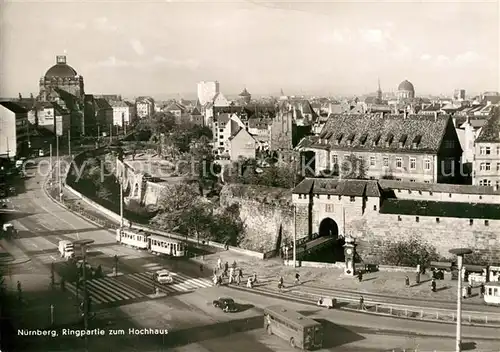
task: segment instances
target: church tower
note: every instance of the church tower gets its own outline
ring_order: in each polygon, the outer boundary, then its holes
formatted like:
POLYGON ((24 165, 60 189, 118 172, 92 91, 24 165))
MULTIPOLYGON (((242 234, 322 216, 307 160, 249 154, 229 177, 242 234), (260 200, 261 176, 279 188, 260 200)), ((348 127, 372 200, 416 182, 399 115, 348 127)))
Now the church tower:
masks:
POLYGON ((377 104, 381 104, 382 102, 382 92, 380 83, 380 79, 378 79, 378 83, 377 98, 377 104))

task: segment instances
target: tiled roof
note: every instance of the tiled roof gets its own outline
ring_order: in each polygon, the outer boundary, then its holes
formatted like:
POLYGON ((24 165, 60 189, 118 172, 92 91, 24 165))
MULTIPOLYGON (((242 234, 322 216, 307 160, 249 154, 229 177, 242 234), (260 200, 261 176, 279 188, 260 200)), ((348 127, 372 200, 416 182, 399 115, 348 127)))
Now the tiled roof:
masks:
POLYGON ((307 148, 314 144, 317 141, 317 137, 315 136, 307 136, 303 138, 302 138, 299 143, 295 146, 294 150, 299 150, 303 148, 307 148))
POLYGON ((495 204, 475 203, 444 202, 432 201, 423 201, 396 199, 386 199, 381 203, 380 213, 387 214, 413 215, 418 216, 447 217, 473 219, 493 219, 500 220, 500 205, 495 204))
POLYGON ((491 195, 495 194, 500 195, 500 190, 495 191, 493 187, 465 185, 426 183, 408 182, 382 179, 377 181, 382 189, 394 190, 395 189, 418 191, 422 191, 440 193, 465 194, 478 195, 491 195))
POLYGON ((377 181, 373 180, 350 180, 346 179, 342 180, 336 179, 321 179, 319 178, 315 179, 307 178, 294 188, 293 193, 296 194, 305 194, 309 193, 318 194, 336 195, 355 196, 380 197, 380 193, 377 181))
POLYGON ((272 123, 272 119, 261 119, 251 118, 249 119, 248 120, 248 126, 251 128, 264 129, 268 129, 269 125, 273 124, 272 123))
POLYGON ((102 98, 98 99, 95 99, 95 103, 96 103, 98 109, 111 109, 111 107, 107 100, 102 98))
POLYGON ((487 122, 483 127, 476 141, 478 143, 500 143, 500 108, 496 108, 492 113, 492 115, 487 122))
POLYGON ((190 114, 193 116, 197 116, 202 114, 201 113, 196 106, 191 112, 190 114))
POLYGON ((171 102, 165 109, 164 107, 164 110, 169 111, 174 111, 178 110, 182 111, 182 112, 186 110, 183 106, 175 102, 171 102))
POLYGON ((313 146, 321 148, 327 147, 332 149, 367 150, 392 151, 431 152, 437 153, 449 122, 451 123, 449 115, 432 116, 421 116, 409 115, 405 119, 404 115, 386 115, 382 117, 379 115, 361 114, 359 115, 331 115, 322 130, 318 138, 322 140, 313 146))
POLYGON ((488 101, 492 103, 492 104, 496 104, 500 103, 500 96, 494 95, 487 95, 483 97, 483 102, 488 102, 488 101))
POLYGON ((127 107, 129 106, 125 103, 127 102, 121 101, 109 101, 110 106, 113 107, 127 107))
POLYGON ((0 105, 4 106, 7 109, 15 113, 27 113, 28 111, 27 109, 20 105, 14 102, 8 101, 3 101, 5 102, 0 102, 0 105))
POLYGON ((230 119, 230 114, 228 113, 222 113, 218 115, 215 118, 216 121, 220 123, 218 124, 223 124, 227 123, 230 119))

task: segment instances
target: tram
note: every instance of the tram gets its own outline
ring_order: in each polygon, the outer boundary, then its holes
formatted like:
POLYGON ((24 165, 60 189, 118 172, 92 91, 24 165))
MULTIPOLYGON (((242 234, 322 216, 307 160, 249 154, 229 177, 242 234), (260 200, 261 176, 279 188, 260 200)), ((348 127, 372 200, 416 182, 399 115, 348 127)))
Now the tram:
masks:
POLYGON ((156 254, 162 254, 175 257, 183 257, 185 254, 185 246, 182 241, 165 236, 153 234, 149 234, 144 232, 136 232, 128 230, 124 230, 116 229, 116 241, 119 243, 130 246, 137 249, 147 250, 156 254))
POLYGON ((127 230, 123 230, 117 229, 116 232, 116 241, 123 244, 128 245, 134 248, 141 249, 148 249, 148 245, 147 234, 141 232, 137 233, 132 231, 127 230))
POLYGON ((159 235, 150 235, 148 238, 148 249, 153 253, 163 254, 176 257, 183 257, 185 254, 185 250, 184 245, 181 241, 167 237, 159 235))
POLYGON ((484 298, 484 302, 488 305, 493 305, 500 306, 500 282, 489 282, 484 285, 485 289, 484 298))

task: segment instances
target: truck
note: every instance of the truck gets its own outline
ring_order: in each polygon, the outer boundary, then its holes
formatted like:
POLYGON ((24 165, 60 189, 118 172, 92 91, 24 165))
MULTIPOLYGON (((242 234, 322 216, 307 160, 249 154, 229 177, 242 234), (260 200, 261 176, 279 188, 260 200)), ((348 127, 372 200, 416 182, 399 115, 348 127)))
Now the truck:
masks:
POLYGON ((67 240, 61 240, 63 241, 59 241, 59 252, 61 257, 66 259, 73 258, 75 254, 74 246, 72 242, 67 240))

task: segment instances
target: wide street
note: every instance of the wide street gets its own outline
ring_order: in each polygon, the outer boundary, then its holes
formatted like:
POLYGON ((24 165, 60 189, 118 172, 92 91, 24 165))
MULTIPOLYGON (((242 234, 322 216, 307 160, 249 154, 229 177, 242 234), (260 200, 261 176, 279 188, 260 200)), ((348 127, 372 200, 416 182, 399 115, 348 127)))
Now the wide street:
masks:
MULTIPOLYGON (((102 265, 105 274, 111 273, 114 255, 119 256, 119 276, 88 281, 88 289, 92 298, 92 310, 97 315, 89 323, 89 328, 104 328, 107 337, 93 336, 88 339, 89 351, 107 350, 112 351, 235 351, 291 351, 287 342, 265 333, 263 329, 262 307, 279 302, 322 321, 326 330, 324 351, 384 351, 410 349, 450 351, 454 348, 454 325, 395 319, 337 310, 330 311, 234 290, 226 287, 212 287, 207 269, 202 276, 196 263, 157 257, 116 244, 114 234, 98 227, 52 202, 42 190, 43 176, 39 175, 26 180, 26 191, 11 199, 10 206, 20 211, 12 222, 19 231, 18 238, 15 242, 32 260, 12 267, 7 283, 12 288, 19 279, 27 293, 46 290, 50 281, 50 263, 60 261, 57 246, 59 239, 92 239, 96 242, 90 248, 88 258, 92 266, 102 265), (154 290, 151 273, 161 268, 167 268, 175 273, 173 285, 161 286, 162 297, 150 297, 154 290), (241 305, 242 311, 232 314, 225 314, 211 306, 211 301, 220 296, 231 296, 241 305), (169 334, 140 336, 127 333, 130 327, 138 328, 169 329, 169 334), (125 329, 125 335, 109 336, 110 330, 125 329)), ((54 338, 34 337, 19 337, 19 350, 40 351, 52 351, 82 350, 83 338, 61 336, 62 332, 58 327, 59 336, 54 338)), ((495 330, 475 327, 463 327, 464 342, 479 351, 499 351, 500 340, 490 340, 498 335, 495 330)), ((70 323, 72 319, 64 319, 76 316, 76 287, 67 283, 67 291, 55 304, 56 316, 55 323, 70 323)), ((40 320, 33 317, 24 321, 20 327, 30 328, 47 327, 48 307, 42 308, 40 320)))

